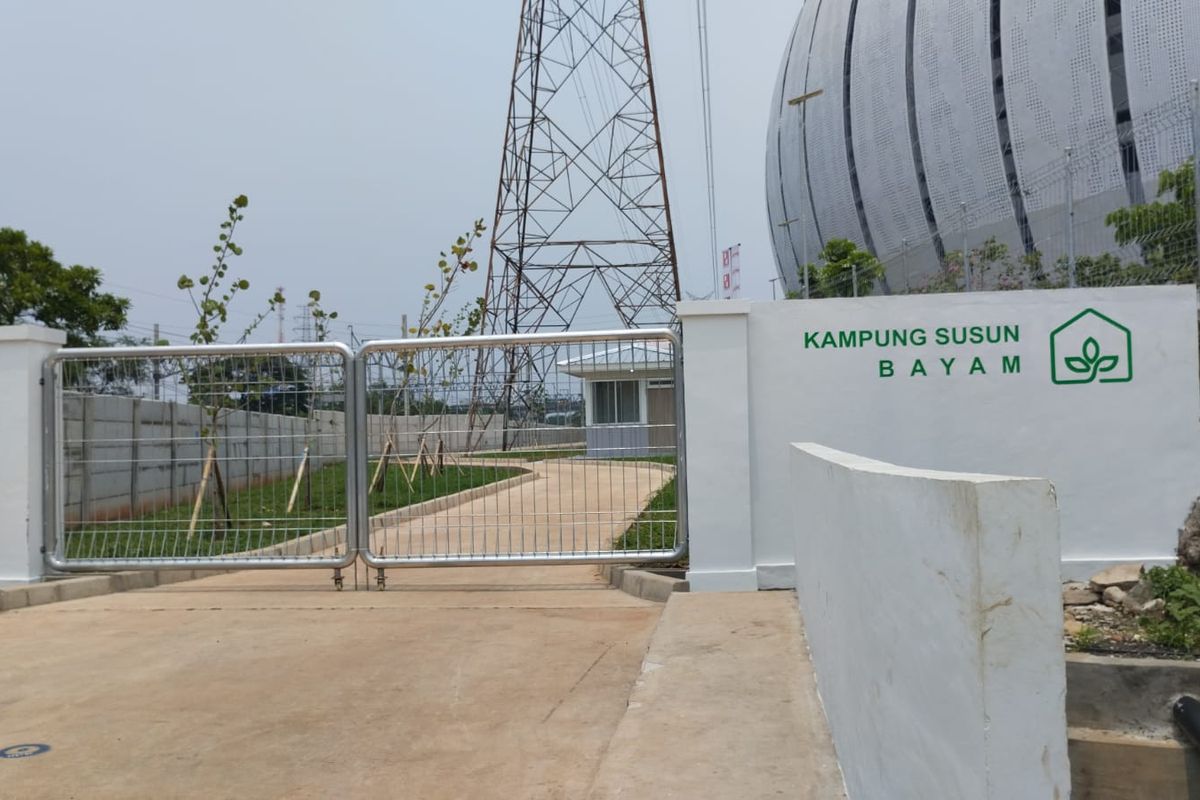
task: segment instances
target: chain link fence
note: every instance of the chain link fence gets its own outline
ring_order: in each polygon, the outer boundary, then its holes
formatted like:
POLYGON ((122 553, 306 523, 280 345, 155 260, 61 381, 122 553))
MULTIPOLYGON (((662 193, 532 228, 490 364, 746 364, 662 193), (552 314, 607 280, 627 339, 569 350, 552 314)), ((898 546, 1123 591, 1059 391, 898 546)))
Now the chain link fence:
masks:
POLYGON ((929 238, 905 240, 899 250, 874 259, 857 245, 839 261, 835 242, 827 242, 818 260, 798 270, 799 297, 863 296, 878 293, 890 294, 1081 287, 1105 287, 1197 282, 1198 255, 1197 151, 1200 147, 1200 84, 1193 82, 1189 93, 1138 114, 1136 123, 1123 119, 1112 134, 1064 147, 1061 156, 1032 170, 1024 170, 1015 182, 960 206, 956 218, 938 220, 940 252, 933 257, 929 238))

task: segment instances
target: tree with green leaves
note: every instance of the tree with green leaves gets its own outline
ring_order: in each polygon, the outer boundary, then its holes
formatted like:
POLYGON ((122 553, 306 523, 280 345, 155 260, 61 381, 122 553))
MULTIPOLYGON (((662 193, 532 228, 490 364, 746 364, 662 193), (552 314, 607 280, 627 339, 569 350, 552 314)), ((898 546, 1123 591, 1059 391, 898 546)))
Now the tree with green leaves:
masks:
POLYGON ((1188 283, 1197 279, 1197 211, 1195 203, 1195 183, 1194 160, 1190 158, 1177 168, 1160 173, 1156 201, 1119 209, 1107 215, 1106 224, 1113 228, 1116 240, 1122 247, 1135 246, 1141 250, 1143 264, 1130 266, 1130 279, 1142 283, 1188 283))
MULTIPOLYGON (((810 296, 814 298, 865 296, 871 294, 876 284, 884 275, 884 267, 872 254, 848 239, 829 239, 819 254, 820 264, 809 266, 810 296)), ((803 266, 799 273, 803 281, 803 266)))
POLYGON ((125 324, 130 303, 128 299, 100 291, 102 276, 99 269, 77 265, 66 267, 56 260, 51 248, 28 237, 24 231, 0 227, 0 324, 8 325, 32 322, 65 331, 68 345, 74 347, 106 345, 100 332, 120 330, 125 324))

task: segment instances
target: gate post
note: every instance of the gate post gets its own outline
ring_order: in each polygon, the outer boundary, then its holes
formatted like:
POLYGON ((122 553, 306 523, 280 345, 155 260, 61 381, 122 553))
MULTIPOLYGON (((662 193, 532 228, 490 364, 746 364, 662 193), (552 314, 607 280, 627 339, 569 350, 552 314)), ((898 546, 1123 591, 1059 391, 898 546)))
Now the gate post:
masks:
POLYGON ((0 326, 0 446, 6 456, 0 460, 0 583, 8 581, 25 582, 37 580, 43 575, 43 493, 51 461, 43 451, 43 393, 40 385, 44 360, 66 343, 66 334, 61 331, 30 325, 0 326))
POLYGON ((759 585, 753 547, 751 514, 748 337, 749 302, 741 300, 681 302, 676 313, 682 322, 687 456, 687 511, 690 567, 687 576, 692 591, 757 591, 759 585))

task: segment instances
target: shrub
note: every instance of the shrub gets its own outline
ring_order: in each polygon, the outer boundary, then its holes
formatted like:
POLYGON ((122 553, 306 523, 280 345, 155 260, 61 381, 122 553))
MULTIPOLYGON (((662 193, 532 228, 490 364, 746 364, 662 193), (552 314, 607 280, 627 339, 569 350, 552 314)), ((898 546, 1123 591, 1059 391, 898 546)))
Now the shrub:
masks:
POLYGON ((1165 601, 1164 617, 1160 619, 1142 618, 1140 622, 1150 640, 1163 646, 1192 651, 1200 651, 1200 578, 1182 566, 1173 566, 1169 568, 1156 567, 1146 573, 1155 597, 1165 601))

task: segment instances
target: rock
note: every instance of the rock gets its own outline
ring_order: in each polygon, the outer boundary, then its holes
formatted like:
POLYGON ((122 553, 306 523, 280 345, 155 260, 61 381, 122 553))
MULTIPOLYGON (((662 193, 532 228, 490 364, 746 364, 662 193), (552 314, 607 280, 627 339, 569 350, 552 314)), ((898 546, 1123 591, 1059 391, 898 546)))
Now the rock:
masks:
POLYGON ((1102 604, 1092 604, 1094 605, 1069 607, 1068 611, 1074 618, 1086 620, 1098 616, 1107 616, 1117 613, 1114 609, 1102 604))
POLYGON ((1138 615, 1142 613, 1143 609, 1143 604, 1137 600, 1130 594, 1126 593, 1121 602, 1120 608, 1132 615, 1138 615))
POLYGON ((1065 617, 1063 626, 1065 634, 1072 636, 1078 635, 1086 626, 1082 623, 1070 617, 1065 617))
POLYGON ((1125 594, 1121 602, 1121 606, 1130 613, 1135 615, 1144 613, 1144 607, 1155 599, 1153 589, 1149 581, 1143 578, 1125 594))
POLYGON ((1127 597, 1140 605, 1144 605, 1154 599, 1154 590, 1149 580, 1142 578, 1139 582, 1129 589, 1127 597))
POLYGON ((1152 619, 1159 620, 1165 617, 1165 600, 1159 598, 1155 598, 1146 603, 1141 609, 1142 615, 1152 619))
POLYGON ((1117 586, 1109 586, 1103 590, 1103 601, 1105 605, 1113 608, 1117 608, 1122 606, 1126 597, 1126 592, 1121 588, 1117 586))
POLYGON ((1142 577, 1142 564, 1122 564, 1113 566, 1094 575, 1089 582, 1090 587, 1097 592, 1102 592, 1109 587, 1115 586, 1123 590, 1128 590, 1138 583, 1142 577))
POLYGON ((1069 583, 1064 585, 1063 590, 1063 602, 1064 606, 1072 606, 1089 605, 1099 602, 1101 598, 1099 594, 1089 588, 1087 584, 1079 583, 1069 583))
POLYGON ((1200 499, 1196 499, 1192 506, 1179 533, 1177 553, 1181 564, 1193 570, 1200 568, 1200 499))

